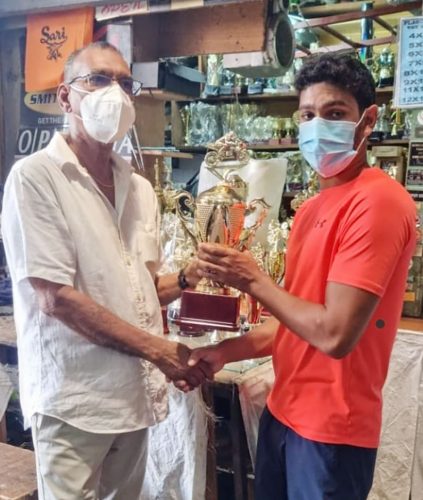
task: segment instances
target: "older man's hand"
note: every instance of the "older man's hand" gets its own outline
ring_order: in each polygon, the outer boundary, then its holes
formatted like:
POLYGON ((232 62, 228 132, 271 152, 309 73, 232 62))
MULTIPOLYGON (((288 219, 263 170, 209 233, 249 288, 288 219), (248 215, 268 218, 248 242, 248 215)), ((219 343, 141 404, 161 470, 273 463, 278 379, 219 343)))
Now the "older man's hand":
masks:
MULTIPOLYGON (((212 376, 207 376, 207 380, 212 380, 214 374, 221 370, 226 362, 220 344, 193 349, 187 365, 193 367, 199 367, 205 365, 212 374, 212 376)), ((173 380, 175 387, 185 392, 190 391, 190 383, 185 379, 181 380, 173 380)))
POLYGON ((214 374, 213 370, 207 362, 200 360, 194 364, 188 365, 192 350, 184 344, 163 339, 163 344, 160 359, 155 362, 156 366, 164 373, 169 381, 175 382, 183 380, 184 384, 180 386, 176 385, 180 390, 187 392, 197 387, 207 379, 212 380, 214 374))

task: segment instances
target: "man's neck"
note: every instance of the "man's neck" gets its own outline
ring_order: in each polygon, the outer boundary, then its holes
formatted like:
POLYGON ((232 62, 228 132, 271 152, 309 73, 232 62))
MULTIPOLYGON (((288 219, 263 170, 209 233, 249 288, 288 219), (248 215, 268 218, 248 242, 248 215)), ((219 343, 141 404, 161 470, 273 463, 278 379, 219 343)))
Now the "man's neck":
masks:
POLYGON ((112 166, 111 157, 113 145, 111 144, 104 144, 89 138, 79 135, 71 134, 67 138, 67 142, 72 151, 75 153, 81 165, 85 167, 89 172, 94 174, 94 176, 105 181, 112 179, 112 166))
POLYGON ((356 156, 350 165, 343 171, 337 175, 333 177, 328 178, 324 178, 320 177, 319 180, 320 190, 322 190, 336 186, 344 184, 358 177, 364 168, 367 167, 367 163, 366 148, 364 147, 362 153, 356 156))

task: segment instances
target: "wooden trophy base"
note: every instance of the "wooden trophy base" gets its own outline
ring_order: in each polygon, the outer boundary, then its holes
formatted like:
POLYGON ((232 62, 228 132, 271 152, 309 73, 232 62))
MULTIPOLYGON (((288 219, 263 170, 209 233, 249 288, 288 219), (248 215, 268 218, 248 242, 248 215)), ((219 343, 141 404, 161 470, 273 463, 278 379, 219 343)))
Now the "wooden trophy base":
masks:
POLYGON ((181 334, 194 335, 201 335, 205 332, 214 330, 235 331, 239 330, 239 314, 240 302, 239 297, 227 295, 214 295, 201 292, 186 290, 182 292, 180 314, 177 323, 180 326, 181 334))

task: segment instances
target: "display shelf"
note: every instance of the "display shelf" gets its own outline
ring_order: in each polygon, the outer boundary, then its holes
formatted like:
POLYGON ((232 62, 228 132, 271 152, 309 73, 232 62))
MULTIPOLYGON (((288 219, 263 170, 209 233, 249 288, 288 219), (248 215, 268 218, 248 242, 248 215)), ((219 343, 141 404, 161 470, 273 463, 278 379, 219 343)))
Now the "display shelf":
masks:
POLYGON ((380 141, 368 141, 368 145, 371 146, 392 145, 393 145, 402 146, 400 145, 408 146, 410 140, 406 139, 386 139, 388 140, 380 141))
POLYGON ((224 102, 234 102, 238 101, 242 102, 274 100, 293 100, 297 99, 298 95, 296 91, 289 91, 285 92, 272 93, 252 94, 233 94, 229 95, 209 96, 202 97, 194 99, 194 101, 199 102, 215 103, 224 102))
MULTIPOLYGON (((270 144, 247 144, 248 149, 255 151, 277 151, 294 150, 298 150, 298 144, 293 144, 278 145, 270 144)), ((178 150, 182 152, 197 154, 204 154, 207 150, 207 146, 177 146, 178 150)))
MULTIPOLYGON (((235 102, 268 101, 293 100, 295 101, 298 97, 297 91, 286 91, 286 92, 255 94, 235 94, 229 95, 209 96, 193 98, 181 96, 181 99, 168 99, 171 100, 181 102, 192 102, 221 103, 235 102)), ((376 87, 376 95, 379 96, 391 95, 393 92, 393 86, 388 86, 386 87, 376 87)), ((142 95, 149 95, 146 90, 141 93, 142 95)), ((157 95, 160 95, 160 91, 157 91, 157 95)))
POLYGON ((191 96, 188 96, 183 94, 177 93, 163 89, 143 89, 138 97, 144 97, 151 98, 163 101, 191 101, 195 99, 191 96))
POLYGON ((335 38, 355 49, 365 47, 388 44, 396 42, 396 26, 399 17, 396 14, 421 9, 421 1, 412 1, 403 3, 387 5, 386 2, 379 2, 370 9, 363 11, 361 9, 361 3, 355 8, 345 5, 346 1, 336 6, 326 6, 322 11, 314 10, 316 17, 312 16, 313 11, 306 11, 304 21, 297 22, 294 26, 295 30, 301 29, 318 28, 328 33, 335 38), (371 19, 382 27, 390 35, 377 37, 367 40, 354 40, 344 34, 343 32, 336 29, 337 25, 353 21, 360 22, 366 18, 371 19), (395 14, 394 20, 388 21, 388 17, 383 18, 383 16, 389 16, 395 14), (338 9, 333 12, 333 8, 338 9))
POLYGON ((400 323, 399 328, 405 330, 410 330, 416 333, 422 334, 423 336, 423 318, 402 317, 400 321, 400 323))
POLYGON ((152 156, 156 156, 166 158, 192 159, 193 155, 188 151, 174 150, 166 151, 168 150, 163 150, 159 148, 141 148, 142 155, 152 156))
MULTIPOLYGON (((254 151, 294 151, 299 149, 297 143, 291 144, 271 144, 261 143, 259 144, 247 144, 247 148, 254 151)), ((406 139, 388 139, 390 140, 378 141, 369 141, 368 144, 369 147, 373 146, 394 145, 401 145, 408 146, 409 141, 406 139)), ((207 146, 176 146, 179 151, 187 153, 198 154, 205 154, 207 150, 207 146)))
MULTIPOLYGON (((240 104, 251 103, 256 103, 260 108, 260 114, 279 117, 291 117, 298 109, 298 96, 296 92, 291 91, 285 93, 230 96, 212 96, 205 98, 197 98, 189 100, 173 101, 171 106, 172 140, 172 144, 182 151, 195 153, 199 154, 205 152, 205 147, 180 146, 184 138, 184 129, 180 114, 181 107, 189 102, 202 102, 216 105, 234 103, 239 102, 240 104)), ((272 145, 264 144, 253 144, 248 148, 259 151, 276 151, 293 150, 297 149, 297 144, 291 144, 272 145)), ((376 104, 379 106, 383 104, 388 104, 392 96, 393 88, 391 85, 386 87, 376 88, 376 104)), ((407 144, 400 141, 396 140, 394 142, 388 141, 381 143, 376 143, 376 145, 382 145, 407 144)))
MULTIPOLYGON (((342 1, 344 2, 307 7, 303 7, 301 10, 303 14, 307 19, 311 18, 345 14, 360 12, 362 5, 366 2, 348 2, 342 1)), ((373 8, 380 9, 387 6, 387 0, 375 0, 373 3, 373 8)), ((401 10, 414 9, 417 2, 407 2, 401 4, 401 10)))

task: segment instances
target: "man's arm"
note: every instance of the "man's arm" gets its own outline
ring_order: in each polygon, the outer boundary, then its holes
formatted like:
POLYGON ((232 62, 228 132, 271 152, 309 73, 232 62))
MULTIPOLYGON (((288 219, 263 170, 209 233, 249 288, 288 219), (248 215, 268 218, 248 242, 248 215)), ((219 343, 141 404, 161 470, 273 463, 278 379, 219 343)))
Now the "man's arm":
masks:
POLYGON ((348 354, 354 347, 364 332, 373 313, 379 301, 378 296, 364 290, 350 286, 331 282, 327 284, 325 304, 314 303, 295 297, 283 289, 275 285, 269 277, 259 269, 254 260, 248 253, 240 252, 217 245, 201 244, 198 252, 200 274, 228 284, 254 296, 276 318, 288 328, 304 340, 331 357, 340 358, 348 354))
MULTIPOLYGON (((167 305, 180 297, 182 291, 178 283, 178 272, 166 275, 157 275, 155 282, 157 292, 161 306, 167 305)), ((195 288, 200 278, 197 271, 198 269, 198 263, 196 259, 194 259, 185 267, 184 272, 186 281, 190 288, 195 288)))
MULTIPOLYGON (((244 335, 224 340, 220 343, 200 348, 194 349, 190 357, 188 364, 195 367, 201 360, 209 365, 211 370, 215 373, 222 369, 226 363, 267 356, 272 354, 273 343, 279 326, 279 322, 276 318, 271 317, 262 324, 244 335)), ((174 381, 175 386, 184 391, 189 390, 188 385, 184 380, 174 381)))
POLYGON ((325 304, 317 304, 298 298, 272 283, 262 284, 263 280, 252 283, 250 293, 254 296, 289 329, 303 339, 324 353, 335 358, 342 358, 351 352, 363 334, 379 302, 379 297, 367 291, 346 285, 329 282, 326 287, 325 304))
POLYGON ((212 374, 205 363, 201 363, 198 367, 189 368, 187 364, 191 350, 183 344, 173 342, 161 337, 150 334, 128 323, 94 301, 88 296, 71 287, 36 278, 30 278, 30 282, 36 293, 41 309, 46 315, 54 317, 95 344, 114 349, 129 355, 140 357, 153 363, 171 380, 185 378, 192 387, 199 385, 207 375, 212 378, 212 374))

